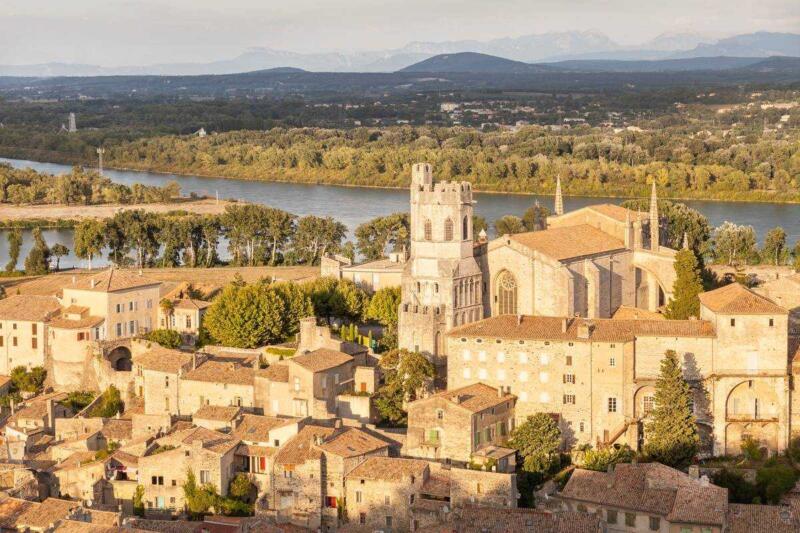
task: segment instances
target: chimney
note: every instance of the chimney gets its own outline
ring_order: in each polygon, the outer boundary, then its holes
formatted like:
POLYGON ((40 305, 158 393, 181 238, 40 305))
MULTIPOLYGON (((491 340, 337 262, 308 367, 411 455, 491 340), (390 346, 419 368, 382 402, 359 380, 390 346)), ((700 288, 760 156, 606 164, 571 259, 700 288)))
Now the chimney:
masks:
POLYGON ((459 394, 455 394, 451 399, 452 402, 456 404, 460 404, 461 402, 461 398, 459 394))
POLYGON ((193 353, 192 354, 192 368, 193 370, 197 368, 197 353, 195 352, 193 353))
POLYGON ((47 428, 54 428, 54 401, 50 398, 46 400, 47 404, 47 428))
POLYGON ((562 333, 566 333, 567 331, 568 323, 567 318, 562 318, 561 321, 561 331, 562 333))
POLYGON ((90 282, 90 288, 94 289, 96 285, 96 281, 95 279, 91 279, 90 282))
POLYGON ((583 322, 578 325, 577 336, 582 339, 589 339, 591 332, 592 328, 592 324, 588 322, 583 322))
POLYGON ((502 398, 504 395, 503 387, 502 386, 498 386, 497 391, 498 398, 502 398))
POLYGON ((520 326, 522 322, 523 318, 523 315, 519 314, 517 316, 517 326, 520 326))
POLYGON ((72 284, 73 286, 76 285, 76 277, 74 274, 72 277, 72 284))

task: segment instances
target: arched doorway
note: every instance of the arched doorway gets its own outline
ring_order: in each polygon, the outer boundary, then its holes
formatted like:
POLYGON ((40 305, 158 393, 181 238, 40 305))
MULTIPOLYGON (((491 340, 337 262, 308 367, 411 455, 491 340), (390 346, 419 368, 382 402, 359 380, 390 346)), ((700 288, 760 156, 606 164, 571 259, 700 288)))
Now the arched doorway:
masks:
POLYGON ((132 371, 132 357, 130 349, 125 346, 118 346, 111 351, 108 355, 109 362, 116 371, 132 371))
POLYGON ((496 294, 497 310, 496 314, 500 315, 507 314, 517 314, 517 284, 515 278, 511 272, 507 271, 503 271, 499 275, 496 282, 496 294))

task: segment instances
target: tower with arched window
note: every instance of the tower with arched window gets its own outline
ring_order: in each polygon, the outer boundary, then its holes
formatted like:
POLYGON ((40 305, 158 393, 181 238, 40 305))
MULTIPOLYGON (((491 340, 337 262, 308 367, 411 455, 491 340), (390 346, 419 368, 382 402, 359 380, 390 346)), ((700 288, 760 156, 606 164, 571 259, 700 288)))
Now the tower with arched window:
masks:
POLYGON ((403 275, 402 288, 402 301, 399 320, 399 347, 428 354, 435 358, 444 354, 443 335, 448 329, 483 318, 482 273, 473 253, 472 217, 473 201, 471 185, 467 182, 433 182, 432 166, 426 162, 413 165, 410 192, 410 256, 403 275))

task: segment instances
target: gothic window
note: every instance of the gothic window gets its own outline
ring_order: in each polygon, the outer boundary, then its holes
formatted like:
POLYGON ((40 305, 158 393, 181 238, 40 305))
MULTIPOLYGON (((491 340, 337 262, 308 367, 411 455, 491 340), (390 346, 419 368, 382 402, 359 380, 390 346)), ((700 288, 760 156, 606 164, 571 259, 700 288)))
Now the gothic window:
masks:
POLYGON ((469 238, 469 224, 468 217, 464 216, 462 223, 462 240, 468 240, 469 238))
POLYGON ((426 219, 424 223, 424 238, 427 242, 432 240, 432 226, 431 221, 426 219))
POLYGON ((497 314, 517 314, 517 286, 514 275, 507 271, 503 271, 497 279, 497 294, 498 310, 497 314))
POLYGON ((444 241, 453 241, 453 221, 449 218, 444 221, 444 241))

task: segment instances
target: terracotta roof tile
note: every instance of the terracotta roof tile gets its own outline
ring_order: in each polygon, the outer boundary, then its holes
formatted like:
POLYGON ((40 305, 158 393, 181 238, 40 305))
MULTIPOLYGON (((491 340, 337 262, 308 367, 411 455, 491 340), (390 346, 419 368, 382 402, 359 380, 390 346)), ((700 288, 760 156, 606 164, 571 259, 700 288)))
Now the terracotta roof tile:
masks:
POLYGON ((651 336, 680 337, 714 337, 714 327, 710 322, 701 320, 649 320, 641 319, 633 320, 566 318, 554 317, 501 315, 455 328, 447 334, 451 337, 474 337, 510 339, 589 341, 600 342, 616 342, 633 341, 636 337, 651 336), (589 338, 585 339, 579 336, 579 325, 588 325, 590 329, 589 338))
MULTIPOLYGON (((567 511, 555 513, 550 513, 535 509, 515 508, 492 508, 467 505, 454 518, 452 526, 441 531, 457 531, 461 533, 519 533, 523 532, 538 533, 599 533, 605 530, 599 515, 567 511)), ((436 527, 432 531, 439 531, 436 527)))
POLYGON ((147 286, 160 285, 160 281, 148 278, 133 271, 110 268, 91 276, 86 276, 76 280, 75 283, 65 286, 64 289, 70 289, 89 290, 99 292, 112 292, 147 286))
POLYGON ((253 385, 254 369, 250 366, 244 366, 235 362, 208 360, 201 364, 195 369, 190 371, 183 376, 184 380, 241 385, 253 385))
POLYGON ((173 349, 165 348, 157 344, 153 344, 150 350, 134 358, 134 364, 141 365, 144 369, 162 372, 177 374, 179 370, 191 364, 192 360, 192 354, 173 349))
POLYGON ((358 428, 345 428, 336 432, 332 435, 324 440, 320 447, 324 452, 343 457, 352 457, 377 451, 389 447, 389 443, 372 435, 358 428))
POLYGON ((177 431, 155 441, 160 445, 164 445, 179 446, 183 445, 190 446, 197 440, 202 440, 204 449, 221 455, 225 454, 239 444, 239 439, 216 431, 200 427, 193 427, 191 428, 177 431))
POLYGON ((321 426, 312 425, 308 425, 304 427, 281 448, 276 456, 275 464, 300 464, 312 460, 319 460, 322 456, 322 452, 315 446, 314 441, 315 437, 320 437, 324 438, 334 433, 335 429, 321 426))
POLYGON ((173 302, 173 307, 176 309, 202 310, 211 307, 212 303, 206 301, 194 299, 174 299, 173 302))
POLYGON ((732 504, 728 506, 727 520, 729 533, 787 533, 800 531, 800 516, 797 511, 788 506, 778 506, 751 504, 732 504))
POLYGON ((193 415, 193 419, 200 419, 220 421, 231 421, 237 418, 242 408, 235 406, 202 405, 193 415))
POLYGON ((649 215, 648 213, 631 210, 618 205, 605 203, 605 204, 588 205, 587 209, 594 211, 620 222, 625 222, 629 217, 631 221, 647 219, 649 215))
POLYGON ((101 430, 101 434, 110 440, 119 441, 126 441, 132 439, 132 434, 133 424, 131 420, 113 418, 106 421, 101 430))
POLYGON ((618 464, 612 473, 576 469, 561 494, 563 498, 626 509, 662 516, 671 521, 710 525, 723 525, 727 506, 727 490, 711 484, 706 484, 682 472, 657 463, 647 464, 618 464))
POLYGON ((313 372, 319 372, 331 369, 353 361, 353 357, 342 352, 323 348, 301 355, 295 356, 289 360, 313 372))
POLYGON ((371 457, 367 459, 347 474, 345 478, 360 479, 364 479, 395 482, 408 482, 412 475, 421 480, 424 476, 425 470, 429 468, 427 461, 415 459, 388 457, 378 456, 380 457, 371 457))
POLYGON ((19 518, 24 515, 30 510, 36 510, 41 504, 37 502, 33 502, 15 498, 7 497, 4 499, 0 500, 0 527, 4 530, 16 530, 19 518))
POLYGON ((58 299, 54 296, 26 295, 12 295, 0 300, 0 319, 5 320, 13 320, 37 322, 44 322, 58 314, 61 309, 58 299))
POLYGON ((257 369, 254 374, 259 377, 262 377, 274 382, 279 382, 288 383, 289 377, 289 370, 288 363, 273 363, 265 369, 257 369))
POLYGON ((787 310, 779 306, 769 299, 750 290, 738 283, 732 283, 717 289, 699 294, 700 303, 715 313, 726 314, 788 314, 787 310))
POLYGON ((536 251, 559 261, 609 252, 624 249, 624 243, 608 234, 587 224, 582 224, 574 226, 552 228, 547 230, 515 234, 507 237, 530 250, 536 251))
POLYGON ((444 391, 414 402, 422 405, 435 398, 443 398, 450 401, 454 404, 475 413, 485 410, 510 400, 516 400, 516 396, 509 394, 498 395, 498 389, 482 383, 475 383, 460 388, 444 391))
POLYGON ((104 318, 97 316, 85 316, 79 319, 74 319, 68 318, 64 314, 55 317, 48 322, 48 327, 63 329, 73 329, 90 328, 98 325, 104 322, 104 318))
POLYGON ((17 520, 18 527, 22 528, 29 527, 27 528, 45 529, 52 526, 58 521, 67 518, 71 510, 79 506, 79 502, 65 500, 53 498, 47 498, 37 507, 33 508, 29 508, 21 514, 17 520))
POLYGON ((236 427, 232 434, 235 437, 247 442, 269 442, 269 434, 271 430, 296 423, 301 419, 295 418, 253 415, 254 414, 244 414, 240 423, 236 427))

